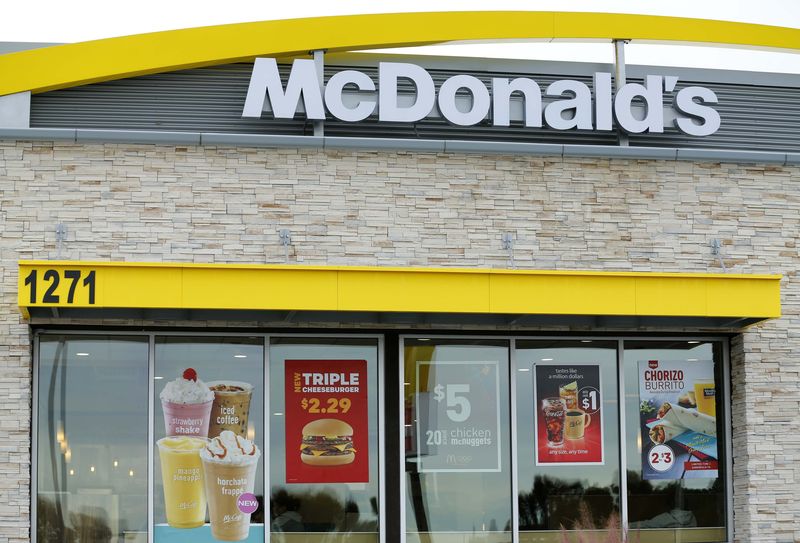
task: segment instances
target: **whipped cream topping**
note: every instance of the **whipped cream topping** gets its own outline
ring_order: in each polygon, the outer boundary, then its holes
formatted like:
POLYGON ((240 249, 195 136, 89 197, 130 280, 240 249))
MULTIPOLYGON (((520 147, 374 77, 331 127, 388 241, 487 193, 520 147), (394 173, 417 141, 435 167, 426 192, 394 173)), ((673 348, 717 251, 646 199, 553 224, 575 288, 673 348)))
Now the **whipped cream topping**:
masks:
POLYGON ((159 396, 162 400, 182 404, 195 404, 208 402, 214 400, 214 394, 204 382, 199 379, 195 381, 179 377, 175 380, 167 383, 159 396))
POLYGON ((205 460, 211 462, 240 465, 257 462, 261 454, 257 446, 249 440, 238 435, 231 431, 225 430, 219 436, 212 439, 200 452, 200 456, 205 460))

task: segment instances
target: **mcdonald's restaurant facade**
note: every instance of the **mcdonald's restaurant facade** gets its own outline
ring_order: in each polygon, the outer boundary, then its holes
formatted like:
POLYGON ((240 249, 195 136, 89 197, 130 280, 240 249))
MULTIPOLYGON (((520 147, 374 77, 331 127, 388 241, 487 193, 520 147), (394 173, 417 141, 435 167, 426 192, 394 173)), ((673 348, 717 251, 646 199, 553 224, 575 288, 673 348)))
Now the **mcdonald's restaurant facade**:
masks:
POLYGON ((624 65, 623 39, 799 49, 800 30, 735 23, 609 14, 468 12, 334 17, 208 27, 40 48, 20 45, 0 55, 0 237, 2 361, 0 538, 6 541, 67 542, 304 541, 413 543, 602 541, 661 542, 787 542, 800 540, 800 421, 800 253, 800 125, 798 75, 624 65), (585 39, 617 40, 614 65, 353 52, 467 40, 585 39))

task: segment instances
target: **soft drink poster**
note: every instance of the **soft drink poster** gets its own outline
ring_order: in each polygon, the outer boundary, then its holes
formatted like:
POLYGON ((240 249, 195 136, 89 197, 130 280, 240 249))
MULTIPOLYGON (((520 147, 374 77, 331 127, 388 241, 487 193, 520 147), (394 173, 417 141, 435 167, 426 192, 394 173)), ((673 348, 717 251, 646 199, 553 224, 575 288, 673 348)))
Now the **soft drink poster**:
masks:
POLYGON ((602 405, 599 365, 537 365, 533 367, 534 406, 536 465, 573 464, 604 464, 602 405))

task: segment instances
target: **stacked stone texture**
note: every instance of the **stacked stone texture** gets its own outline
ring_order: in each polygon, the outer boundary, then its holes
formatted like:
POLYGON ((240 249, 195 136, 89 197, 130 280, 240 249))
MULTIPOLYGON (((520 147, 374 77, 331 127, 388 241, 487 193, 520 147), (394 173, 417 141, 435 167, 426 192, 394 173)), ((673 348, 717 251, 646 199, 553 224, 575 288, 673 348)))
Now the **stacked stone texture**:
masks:
POLYGON ((102 144, 90 145, 1 141, 0 146, 0 267, 2 394, 0 408, 0 542, 29 540, 30 492, 31 355, 29 329, 17 307, 17 260, 56 258, 55 225, 61 221, 69 227, 61 258, 73 260, 247 263, 283 263, 285 258, 277 230, 287 227, 293 236, 289 262, 308 264, 503 268, 509 263, 500 239, 505 231, 515 235, 514 260, 518 268, 652 271, 657 272, 721 272, 720 262, 710 252, 709 241, 719 237, 728 273, 782 273, 782 318, 749 329, 732 340, 732 394, 735 536, 739 542, 800 541, 800 287, 797 282, 800 219, 800 171, 797 167, 699 162, 456 154, 102 144))

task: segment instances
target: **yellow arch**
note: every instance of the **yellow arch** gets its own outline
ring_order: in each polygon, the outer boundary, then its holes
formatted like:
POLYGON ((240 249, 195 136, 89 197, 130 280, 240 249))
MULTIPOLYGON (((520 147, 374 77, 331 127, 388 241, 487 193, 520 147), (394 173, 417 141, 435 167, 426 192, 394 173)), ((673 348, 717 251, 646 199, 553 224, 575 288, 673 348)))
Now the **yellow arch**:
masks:
POLYGON ((287 56, 322 49, 332 52, 437 44, 456 41, 499 40, 539 40, 628 39, 677 43, 697 43, 800 50, 800 29, 696 19, 642 15, 565 12, 497 12, 432 12, 324 17, 221 25, 136 35, 71 44, 0 55, 0 96, 25 91, 37 93, 91 83, 175 70, 249 60, 259 56, 287 56))

